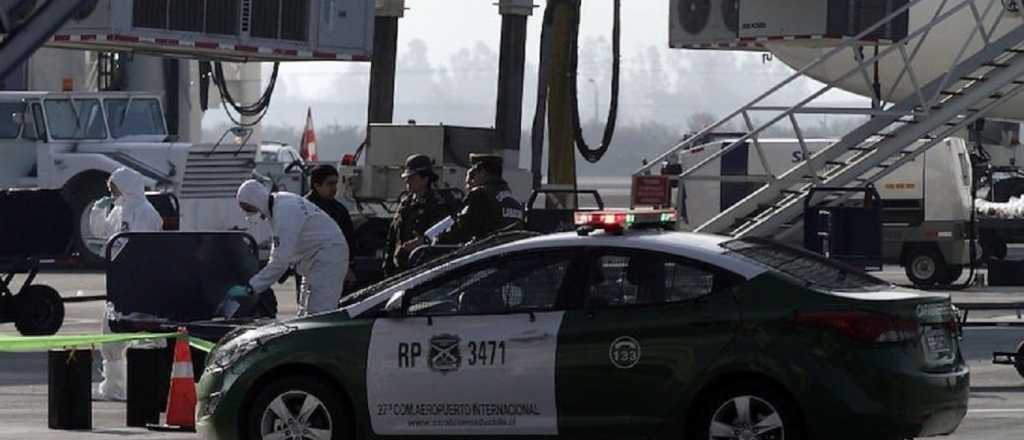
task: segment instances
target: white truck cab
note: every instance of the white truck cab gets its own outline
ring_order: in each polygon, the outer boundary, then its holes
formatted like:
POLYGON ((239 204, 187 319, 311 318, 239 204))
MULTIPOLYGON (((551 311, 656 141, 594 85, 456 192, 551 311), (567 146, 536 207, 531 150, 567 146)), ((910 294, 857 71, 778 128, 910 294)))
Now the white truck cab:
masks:
POLYGON ((0 143, 4 150, 4 160, 0 162, 0 187, 57 189, 91 171, 108 173, 121 166, 137 167, 152 188, 173 190, 176 175, 183 170, 190 145, 165 142, 168 137, 159 96, 133 93, 92 93, 2 92, 0 96, 0 143))
POLYGON ((241 223, 240 211, 236 220, 203 221, 196 216, 186 217, 185 199, 198 200, 188 204, 196 215, 206 211, 234 214, 228 206, 218 210, 210 210, 212 201, 229 199, 240 182, 251 174, 255 147, 243 145, 196 145, 174 142, 169 135, 159 94, 131 92, 66 93, 58 92, 0 92, 0 150, 4 156, 0 163, 0 188, 63 189, 78 220, 76 224, 76 249, 85 263, 98 263, 104 240, 89 236, 89 205, 107 194, 106 179, 119 167, 129 167, 142 174, 148 191, 173 192, 182 202, 182 222, 189 230, 208 229, 227 229, 241 223))

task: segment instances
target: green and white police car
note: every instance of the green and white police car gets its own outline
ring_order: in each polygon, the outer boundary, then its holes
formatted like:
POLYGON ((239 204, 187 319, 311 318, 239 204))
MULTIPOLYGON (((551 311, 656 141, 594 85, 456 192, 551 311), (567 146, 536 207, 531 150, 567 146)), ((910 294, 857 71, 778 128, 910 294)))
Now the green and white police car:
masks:
POLYGON ((761 241, 637 228, 648 221, 673 220, 671 213, 578 214, 577 222, 588 231, 540 236, 504 234, 352 295, 334 312, 270 325, 225 338, 211 354, 199 386, 198 431, 207 439, 311 439, 460 437, 743 439, 892 439, 947 434, 955 430, 966 413, 970 373, 960 352, 955 312, 947 296, 902 289, 810 253, 761 241))

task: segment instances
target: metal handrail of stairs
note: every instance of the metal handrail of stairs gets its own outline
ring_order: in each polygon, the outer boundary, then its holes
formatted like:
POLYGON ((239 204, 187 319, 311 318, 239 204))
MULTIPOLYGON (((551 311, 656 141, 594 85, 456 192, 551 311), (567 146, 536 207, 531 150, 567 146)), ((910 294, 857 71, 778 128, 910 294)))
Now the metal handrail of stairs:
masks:
POLYGON ((678 176, 681 182, 691 178, 708 179, 694 174, 742 145, 752 144, 767 175, 767 183, 743 200, 696 228, 700 232, 724 233, 737 236, 773 234, 780 227, 797 217, 804 198, 814 185, 841 186, 874 182, 1019 93, 1022 83, 1016 80, 1024 71, 1024 58, 1017 48, 1024 39, 1024 22, 1015 26, 999 38, 994 38, 1007 13, 1000 0, 988 0, 983 12, 977 6, 987 0, 965 0, 948 8, 949 0, 943 0, 929 21, 909 31, 905 38, 892 42, 872 56, 864 57, 862 48, 868 37, 926 0, 915 0, 896 10, 857 36, 844 39, 838 45, 735 112, 679 144, 636 172, 643 175, 659 162, 692 148, 699 148, 698 141, 739 118, 749 132, 688 169, 678 176), (871 87, 870 66, 891 56, 898 57, 904 65, 888 96, 905 80, 910 82, 912 92, 899 102, 886 104, 879 108, 814 107, 814 102, 846 81, 859 76, 871 87), (945 74, 924 85, 912 64, 930 34, 961 14, 970 14, 974 25, 945 74), (791 107, 772 106, 764 104, 806 74, 848 52, 853 51, 856 66, 791 107), (835 143, 813 154, 809 150, 797 117, 806 114, 827 115, 863 115, 871 118, 835 143), (802 159, 788 171, 777 175, 770 167, 759 139, 764 131, 783 121, 790 123, 803 153, 802 159), (754 124, 753 112, 775 113, 766 123, 754 124), (967 51, 980 35, 981 49, 966 59, 967 51))

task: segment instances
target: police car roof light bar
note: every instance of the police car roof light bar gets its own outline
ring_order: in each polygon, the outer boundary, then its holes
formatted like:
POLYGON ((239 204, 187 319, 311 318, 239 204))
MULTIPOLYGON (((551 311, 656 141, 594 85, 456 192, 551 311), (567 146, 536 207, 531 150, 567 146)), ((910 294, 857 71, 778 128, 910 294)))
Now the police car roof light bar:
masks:
POLYGON ((621 234, 625 229, 660 228, 672 227, 676 223, 677 213, 671 209, 661 210, 640 210, 618 211, 592 211, 575 213, 575 223, 581 235, 586 235, 595 230, 600 229, 613 234, 621 234))

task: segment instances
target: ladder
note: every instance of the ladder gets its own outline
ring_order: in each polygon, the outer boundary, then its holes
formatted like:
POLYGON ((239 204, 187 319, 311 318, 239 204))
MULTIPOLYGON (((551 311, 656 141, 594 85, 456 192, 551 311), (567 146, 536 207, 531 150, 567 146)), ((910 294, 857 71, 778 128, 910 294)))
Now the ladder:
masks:
POLYGON ((700 176, 695 174, 742 145, 750 144, 754 147, 766 172, 762 186, 747 197, 698 227, 694 231, 736 236, 771 236, 797 221, 802 214, 804 201, 815 186, 858 187, 876 182, 929 149, 1024 91, 1024 50, 1024 21, 1009 15, 1001 0, 943 0, 934 16, 924 24, 912 26, 905 38, 878 48, 877 54, 865 57, 863 49, 868 36, 898 19, 919 3, 939 0, 913 0, 856 37, 847 39, 779 84, 727 117, 680 143, 638 171, 636 175, 647 173, 654 165, 692 148, 699 148, 697 141, 737 120, 748 132, 716 153, 684 171, 678 177, 681 185, 689 179, 708 180, 707 171, 700 176), (901 62, 904 66, 887 96, 891 96, 898 86, 909 83, 912 93, 898 102, 884 104, 872 109, 817 106, 813 104, 845 81, 862 80, 873 89, 870 70, 876 62, 901 62), (956 18, 963 20, 965 15, 971 18, 973 28, 944 74, 924 84, 912 65, 925 41, 956 18), (783 107, 765 104, 783 96, 779 92, 810 71, 853 52, 855 66, 793 106, 783 107), (834 143, 812 154, 798 120, 807 115, 862 115, 870 118, 834 143), (776 174, 768 164, 759 137, 777 124, 789 124, 804 154, 789 170, 776 174), (755 115, 769 114, 766 123, 755 123, 755 115), (972 45, 980 47, 972 54, 967 52, 972 45))

